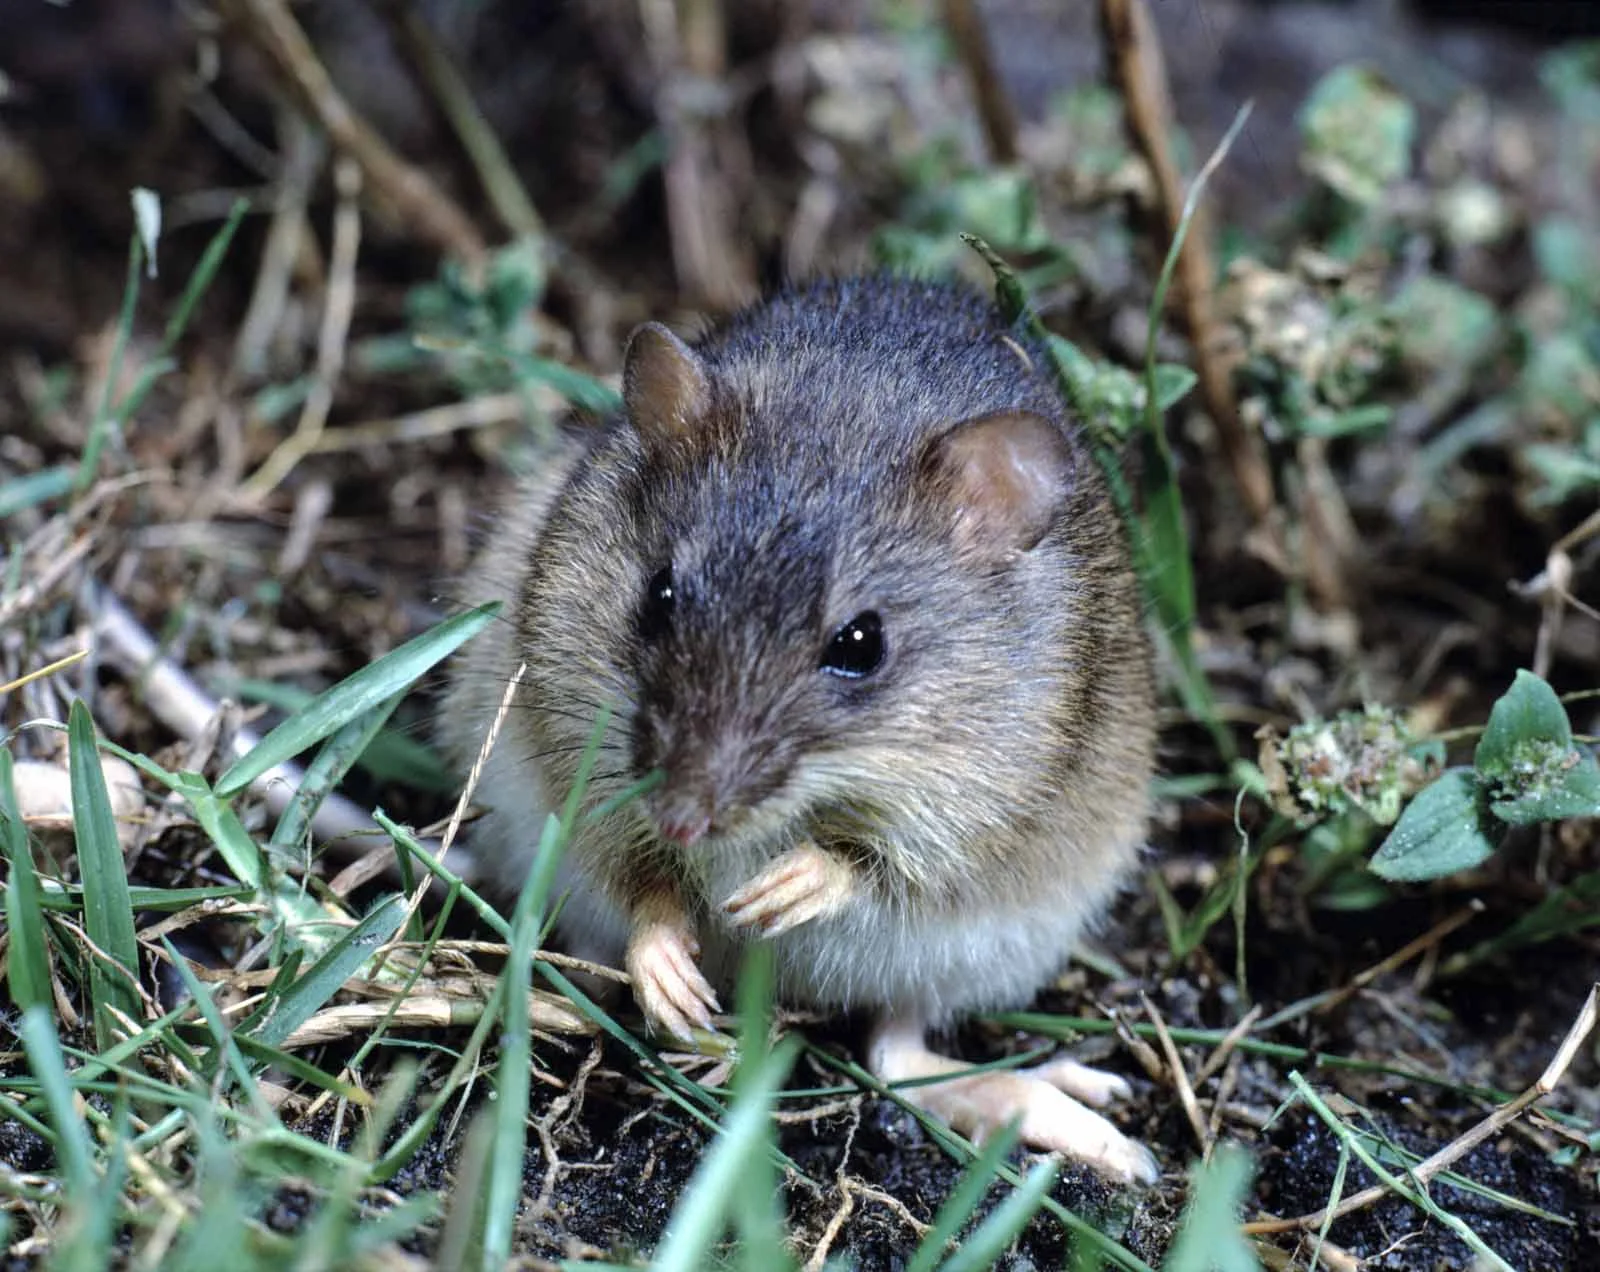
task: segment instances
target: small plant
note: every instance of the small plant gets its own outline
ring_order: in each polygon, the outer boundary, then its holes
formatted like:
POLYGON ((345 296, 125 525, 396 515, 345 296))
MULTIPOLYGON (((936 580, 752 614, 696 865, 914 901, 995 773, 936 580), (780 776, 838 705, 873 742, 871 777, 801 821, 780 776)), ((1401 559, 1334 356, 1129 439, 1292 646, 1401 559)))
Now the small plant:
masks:
POLYGON ((1372 859, 1371 869, 1385 879, 1415 881, 1437 878, 1479 865, 1495 851, 1509 827, 1583 816, 1600 816, 1600 768, 1592 751, 1576 742, 1565 709, 1551 687, 1540 677, 1522 669, 1508 692, 1496 702, 1470 765, 1449 768, 1413 799, 1386 841, 1372 859))

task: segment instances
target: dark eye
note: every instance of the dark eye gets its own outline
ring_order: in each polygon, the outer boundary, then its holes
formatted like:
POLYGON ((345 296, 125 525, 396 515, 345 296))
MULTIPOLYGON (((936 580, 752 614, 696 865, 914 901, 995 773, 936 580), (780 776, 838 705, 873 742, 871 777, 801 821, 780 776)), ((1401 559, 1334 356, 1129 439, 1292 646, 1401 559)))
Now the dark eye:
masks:
POLYGON ((662 636, 669 627, 676 599, 672 570, 669 564, 652 576, 647 585, 639 619, 640 634, 645 641, 653 641, 662 636))
POLYGON ((883 662, 886 648, 880 616, 874 611, 864 611, 845 624, 836 632, 823 652, 820 669, 832 674, 852 679, 864 677, 876 671, 883 662))

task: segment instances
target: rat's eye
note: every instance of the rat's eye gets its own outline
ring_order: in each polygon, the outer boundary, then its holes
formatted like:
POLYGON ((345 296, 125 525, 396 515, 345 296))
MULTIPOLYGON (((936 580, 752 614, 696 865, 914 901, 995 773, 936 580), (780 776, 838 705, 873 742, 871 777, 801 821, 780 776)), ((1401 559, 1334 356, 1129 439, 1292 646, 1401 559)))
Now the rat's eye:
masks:
POLYGON ((664 634, 669 626, 676 599, 676 593, 671 566, 667 565, 655 573, 648 582, 639 619, 640 634, 645 641, 654 641, 664 634))
POLYGON ((886 651, 881 619, 877 612, 868 610, 857 615, 836 632, 823 652, 820 666, 823 671, 843 677, 854 679, 870 675, 882 664, 886 651))

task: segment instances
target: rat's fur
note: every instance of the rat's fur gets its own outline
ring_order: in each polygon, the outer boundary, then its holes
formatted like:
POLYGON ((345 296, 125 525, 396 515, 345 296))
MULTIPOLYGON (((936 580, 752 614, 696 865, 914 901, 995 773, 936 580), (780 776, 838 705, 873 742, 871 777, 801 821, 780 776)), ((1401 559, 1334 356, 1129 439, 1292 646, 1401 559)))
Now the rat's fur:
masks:
POLYGON ((1088 445, 1051 384, 1044 355, 967 289, 876 277, 810 285, 749 308, 684 353, 685 382, 642 375, 629 385, 638 424, 621 414, 571 441, 510 503, 464 592, 467 601, 503 600, 506 616, 470 645, 458 664, 446 713, 448 741, 463 766, 471 760, 518 663, 528 671, 477 795, 492 811, 476 829, 480 850, 508 889, 521 885, 548 809, 560 806, 599 707, 616 708, 590 793, 607 797, 671 756, 665 787, 573 838, 564 872, 563 933, 585 952, 617 955, 640 899, 663 887, 679 895, 699 939, 707 978, 726 986, 743 940, 716 907, 784 850, 808 839, 854 864, 858 883, 843 907, 775 938, 780 996, 796 1004, 905 1011, 936 1022, 969 1010, 1024 1002, 1060 967, 1085 923, 1098 917, 1133 864, 1144 835, 1154 736, 1149 660, 1128 548, 1088 445), (1038 544, 1010 550, 962 540, 955 496, 928 471, 930 449, 954 424, 999 412, 1031 412, 1060 429, 1069 474, 1038 544), (854 682, 819 671, 820 653, 840 626, 865 609, 881 613, 889 654, 876 675, 854 682), (684 848, 655 831, 677 785, 726 793, 711 834, 684 848), (670 633, 654 643, 641 639, 638 619, 648 580, 670 562, 678 596, 670 633), (641 404, 644 392, 684 396, 663 410, 641 404))

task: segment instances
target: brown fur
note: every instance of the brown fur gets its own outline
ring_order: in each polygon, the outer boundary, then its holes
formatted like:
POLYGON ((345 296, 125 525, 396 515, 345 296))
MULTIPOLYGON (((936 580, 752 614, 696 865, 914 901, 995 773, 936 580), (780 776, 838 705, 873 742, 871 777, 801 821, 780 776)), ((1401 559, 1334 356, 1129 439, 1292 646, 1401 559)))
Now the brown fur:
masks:
POLYGON ((665 784, 570 845, 564 931, 590 951, 614 953, 640 905, 671 891, 701 939, 707 976, 725 983, 746 937, 723 921, 717 905, 783 851, 809 839, 855 864, 857 886, 848 904, 775 940, 781 993, 801 1002, 914 1010, 932 1018, 1028 998, 1061 962, 1135 862, 1144 832, 1154 739, 1149 657, 1127 545, 1085 441, 1043 371, 1047 357, 967 290, 879 277, 817 284, 756 305, 691 347, 651 327, 634 340, 624 380, 628 409, 523 485, 475 569, 465 599, 506 601, 509 618, 468 648, 455 673, 446 739, 464 765, 475 752, 509 675, 525 660, 529 671, 479 796, 495 810, 481 834, 507 889, 524 877, 545 810, 561 805, 600 706, 615 708, 591 794, 609 796, 658 763, 668 766, 665 784), (854 682, 818 670, 820 653, 840 626, 867 609, 882 614, 889 654, 878 673, 854 682), (668 564, 678 598, 668 634, 652 642, 639 635, 645 587, 668 564), (656 828, 689 806, 714 809, 711 834, 686 847, 664 841, 656 828))

